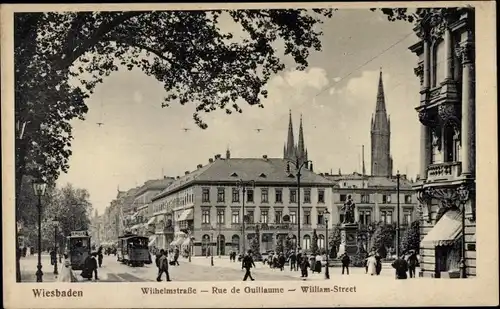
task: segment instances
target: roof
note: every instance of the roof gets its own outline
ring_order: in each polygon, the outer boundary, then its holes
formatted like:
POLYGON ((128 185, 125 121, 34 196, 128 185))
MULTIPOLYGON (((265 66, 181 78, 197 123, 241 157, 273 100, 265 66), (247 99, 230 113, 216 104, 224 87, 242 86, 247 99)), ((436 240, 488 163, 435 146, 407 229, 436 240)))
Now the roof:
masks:
MULTIPOLYGON (((199 168, 196 170, 175 180, 172 184, 159 194, 152 199, 157 199, 191 183, 196 182, 232 182, 236 183, 238 180, 249 181, 253 180, 257 183, 265 183, 296 184, 295 176, 291 176, 286 173, 287 165, 287 161, 280 158, 233 158, 227 159, 223 158, 219 158, 208 164, 199 168)), ((301 183, 318 185, 331 186, 332 182, 325 178, 304 168, 301 171, 301 183)), ((291 165, 292 173, 294 170, 293 165, 291 165)))
MULTIPOLYGON (((343 175, 319 174, 325 178, 337 184, 344 180, 362 180, 364 179, 367 183, 368 188, 381 187, 386 187, 395 188, 397 185, 397 179, 395 176, 391 177, 374 176, 368 175, 364 175, 354 172, 356 173, 343 175)), ((401 175, 400 180, 400 188, 411 189, 412 185, 412 182, 406 178, 406 175, 401 175)))
POLYGON ((135 194, 137 196, 146 192, 150 190, 163 190, 169 186, 175 179, 174 177, 169 177, 165 176, 164 178, 160 179, 155 179, 146 181, 138 190, 135 194))

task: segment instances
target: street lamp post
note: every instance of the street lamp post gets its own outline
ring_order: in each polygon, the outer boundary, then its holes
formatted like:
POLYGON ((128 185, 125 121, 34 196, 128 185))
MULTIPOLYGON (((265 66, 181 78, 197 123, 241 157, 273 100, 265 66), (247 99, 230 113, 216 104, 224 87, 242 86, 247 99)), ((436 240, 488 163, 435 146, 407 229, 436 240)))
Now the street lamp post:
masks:
POLYGON ((462 278, 466 278, 467 276, 467 270, 465 262, 466 249, 465 246, 465 206, 467 201, 469 197, 469 190, 466 186, 462 184, 457 188, 460 203, 462 207, 462 215, 461 217, 462 221, 461 230, 462 235, 461 244, 461 256, 459 268, 460 268, 460 277, 462 278))
POLYGON ((368 231, 367 248, 368 254, 370 254, 372 249, 371 246, 371 238, 373 230, 373 226, 371 224, 369 225, 368 226, 368 231))
POLYGON ((300 196, 301 182, 300 184, 301 172, 302 168, 308 164, 308 163, 312 163, 312 161, 308 160, 301 162, 300 163, 299 158, 298 157, 295 161, 291 160, 287 160, 287 173, 290 173, 290 163, 294 165, 296 169, 297 187, 297 204, 298 208, 297 221, 297 240, 295 243, 295 251, 298 252, 298 244, 301 238, 300 237, 300 228, 301 208, 300 210, 301 204, 300 196))
POLYGON ((255 186, 255 182, 252 180, 247 183, 246 183, 241 179, 237 182, 238 191, 241 187, 242 191, 242 249, 243 255, 246 251, 246 247, 245 228, 245 197, 246 187, 247 185, 252 188, 256 187, 255 186))
POLYGON ((400 174, 398 169, 396 177, 397 179, 397 219, 396 236, 397 240, 396 243, 396 255, 398 259, 400 256, 400 174))
MULTIPOLYGON (((223 223, 219 222, 218 223, 218 229, 217 246, 219 260, 221 257, 221 246, 222 248, 221 243, 222 238, 221 235, 221 224, 223 223)), ((222 216, 221 220, 223 218, 222 216)))
POLYGON ((328 238, 329 238, 328 231, 329 216, 330 214, 327 208, 324 213, 325 222, 326 226, 326 240, 325 244, 326 250, 326 260, 325 279, 330 279, 329 270, 329 254, 328 243, 329 245, 328 238))
MULTIPOLYGON (((211 245, 210 248, 210 254, 211 262, 211 266, 214 266, 213 253, 213 245, 211 245)), ((212 229, 211 236, 211 242, 213 243, 214 238, 213 233, 214 235, 213 231, 213 227, 212 229)))
POLYGON ((57 246, 57 235, 59 222, 57 219, 57 217, 55 217, 53 221, 54 229, 54 257, 55 255, 54 264, 54 272, 53 270, 54 275, 58 275, 57 254, 58 249, 57 246))
POLYGON ((45 182, 41 181, 36 181, 34 182, 33 183, 33 187, 35 194, 38 198, 38 262, 36 274, 36 281, 39 282, 43 282, 43 276, 41 260, 42 245, 41 244, 41 197, 45 194, 46 184, 45 182))

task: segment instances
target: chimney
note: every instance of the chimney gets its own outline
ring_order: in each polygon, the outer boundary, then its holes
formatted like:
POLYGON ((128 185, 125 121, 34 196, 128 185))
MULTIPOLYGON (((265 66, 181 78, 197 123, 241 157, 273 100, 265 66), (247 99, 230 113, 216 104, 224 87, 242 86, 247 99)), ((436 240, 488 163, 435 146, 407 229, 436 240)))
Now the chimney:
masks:
POLYGON ((226 159, 230 159, 230 155, 231 157, 230 152, 230 151, 228 148, 226 151, 226 159))
POLYGON ((216 160, 221 158, 221 154, 217 154, 214 156, 215 160, 216 160))
POLYGON ((213 158, 209 158, 209 163, 213 163, 214 161, 214 159, 213 158))
POLYGON ((164 175, 164 179, 167 179, 167 177, 168 176, 164 175))
POLYGON ((267 161, 268 157, 267 155, 263 155, 262 158, 267 161))
POLYGON ((203 165, 202 164, 198 164, 197 167, 197 169, 199 169, 203 167, 203 165))
POLYGON ((180 179, 180 176, 177 176, 176 179, 180 179))
POLYGON ((188 175, 190 172, 189 171, 185 171, 185 175, 188 175))
POLYGON ((311 161, 309 164, 309 168, 308 168, 312 173, 313 171, 313 164, 311 161))

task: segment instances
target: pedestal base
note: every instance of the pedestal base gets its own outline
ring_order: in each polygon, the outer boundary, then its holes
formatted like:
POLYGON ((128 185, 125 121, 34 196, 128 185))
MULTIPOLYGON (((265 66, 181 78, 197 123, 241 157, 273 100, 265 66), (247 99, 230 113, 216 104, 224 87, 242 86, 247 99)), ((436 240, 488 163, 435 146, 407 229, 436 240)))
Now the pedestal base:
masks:
POLYGON ((355 222, 350 224, 343 224, 340 226, 341 244, 339 248, 339 256, 344 253, 346 253, 350 256, 356 255, 358 247, 357 244, 357 238, 358 226, 355 222))

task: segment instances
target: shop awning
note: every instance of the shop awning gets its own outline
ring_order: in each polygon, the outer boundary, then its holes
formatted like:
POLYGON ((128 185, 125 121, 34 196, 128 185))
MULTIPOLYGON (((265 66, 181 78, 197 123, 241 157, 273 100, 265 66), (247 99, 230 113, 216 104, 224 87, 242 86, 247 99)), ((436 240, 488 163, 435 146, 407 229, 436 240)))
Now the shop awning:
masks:
POLYGON ((137 224, 133 226, 132 225, 131 230, 135 230, 140 228, 141 226, 141 224, 137 224))
POLYGON ((149 239, 148 247, 150 247, 154 245, 156 240, 156 237, 154 236, 150 236, 149 239))
POLYGON ((184 210, 179 217, 178 220, 179 221, 193 220, 194 216, 193 215, 193 209, 187 209, 189 210, 184 210))
POLYGON ((147 225, 151 225, 155 223, 156 219, 156 217, 153 217, 149 219, 147 223, 147 225))
POLYGON ((180 246, 181 244, 184 240, 183 238, 179 238, 175 240, 170 243, 171 246, 180 246))
POLYGON ((428 234, 422 239, 422 244, 428 246, 444 246, 453 244, 455 240, 459 235, 461 231, 461 212, 454 210, 449 210, 443 215, 428 234))
POLYGON ((190 240, 191 239, 187 238, 183 241, 182 245, 185 246, 189 246, 190 244, 190 240))

